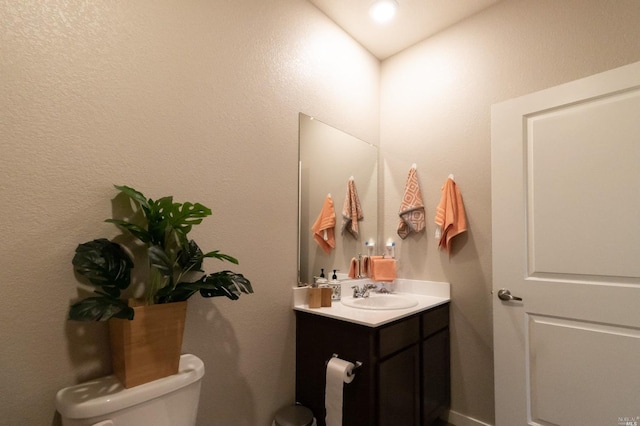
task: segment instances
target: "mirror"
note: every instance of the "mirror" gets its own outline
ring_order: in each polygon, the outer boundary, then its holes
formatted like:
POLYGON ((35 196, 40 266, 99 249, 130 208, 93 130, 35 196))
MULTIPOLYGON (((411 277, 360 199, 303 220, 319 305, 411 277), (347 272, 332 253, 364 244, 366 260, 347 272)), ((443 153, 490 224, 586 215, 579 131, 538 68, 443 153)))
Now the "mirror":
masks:
POLYGON ((313 283, 313 276, 319 276, 322 268, 327 279, 331 278, 334 268, 344 277, 348 274, 351 260, 360 254, 367 255, 366 242, 373 242, 377 239, 378 219, 377 188, 378 182, 378 148, 304 114, 299 114, 299 256, 298 267, 300 284, 313 283), (335 248, 327 254, 315 242, 311 228, 318 217, 328 193, 332 197, 336 216, 335 235, 335 248), (358 222, 359 234, 357 239, 347 231, 342 234, 342 212, 349 180, 352 175, 360 202, 363 219, 358 222))

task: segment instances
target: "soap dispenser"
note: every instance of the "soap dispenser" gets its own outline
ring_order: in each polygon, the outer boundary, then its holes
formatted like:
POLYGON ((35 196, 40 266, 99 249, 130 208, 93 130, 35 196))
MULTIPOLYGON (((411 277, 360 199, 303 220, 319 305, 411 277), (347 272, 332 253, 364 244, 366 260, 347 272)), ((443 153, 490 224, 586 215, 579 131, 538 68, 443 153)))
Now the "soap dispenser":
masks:
POLYGON ((333 273, 331 281, 329 283, 329 287, 330 287, 332 291, 331 295, 331 299, 339 301, 341 297, 341 285, 337 278, 337 270, 333 270, 333 273))
POLYGON ((319 277, 314 277, 315 281, 315 285, 322 285, 327 284, 327 279, 325 278, 324 269, 321 269, 321 273, 319 277))

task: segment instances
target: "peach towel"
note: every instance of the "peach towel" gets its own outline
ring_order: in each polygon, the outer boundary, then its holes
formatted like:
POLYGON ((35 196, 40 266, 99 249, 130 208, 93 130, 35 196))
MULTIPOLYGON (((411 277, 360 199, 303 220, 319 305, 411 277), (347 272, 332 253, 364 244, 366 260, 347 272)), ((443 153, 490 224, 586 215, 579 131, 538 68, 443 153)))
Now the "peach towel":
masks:
POLYGON ((334 209, 334 204, 330 194, 325 199, 320 214, 311 228, 313 232, 313 238, 323 251, 328 254, 335 246, 335 232, 334 228, 336 223, 336 217, 334 209))
POLYGON ((371 260, 369 256, 364 256, 363 255, 362 260, 360 267, 360 272, 361 276, 364 276, 369 277, 370 275, 370 268, 371 260))
POLYGON ((381 256, 371 257, 371 273, 370 277, 373 281, 378 282, 393 282, 396 278, 396 260, 392 258, 384 258, 381 256))
POLYGON ((354 257, 354 258, 351 259, 349 272, 348 275, 349 278, 355 278, 358 276, 359 264, 358 259, 354 257))
POLYGON ((451 250, 451 241, 455 236, 467 231, 466 217, 462 198, 458 187, 453 179, 449 177, 443 186, 441 199, 436 210, 435 222, 439 227, 439 247, 446 249, 449 254, 451 250))
POLYGON ((412 232, 419 233, 425 228, 425 211, 418 180, 416 168, 411 167, 405 186, 403 197, 399 212, 400 219, 397 230, 399 236, 404 239, 412 232))
POLYGON ((363 216, 360 202, 353 177, 348 180, 348 184, 342 211, 343 224, 341 233, 344 234, 346 229, 350 233, 357 239, 359 234, 359 228, 358 221, 362 220, 363 216))

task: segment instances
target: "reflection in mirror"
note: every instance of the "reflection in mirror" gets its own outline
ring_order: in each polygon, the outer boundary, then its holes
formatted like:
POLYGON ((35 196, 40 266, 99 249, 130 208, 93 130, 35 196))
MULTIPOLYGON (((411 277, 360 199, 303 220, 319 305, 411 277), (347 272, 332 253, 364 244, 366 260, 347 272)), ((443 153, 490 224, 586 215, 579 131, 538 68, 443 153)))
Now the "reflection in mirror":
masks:
POLYGON ((299 218, 299 284, 312 283, 314 276, 319 276, 323 268, 327 279, 331 278, 334 268, 342 276, 348 275, 351 258, 367 254, 365 243, 376 239, 377 231, 378 213, 377 209, 378 153, 377 147, 345 133, 300 112, 299 123, 299 165, 300 169, 299 218), (326 254, 314 240, 311 228, 318 217, 328 193, 332 196, 336 216, 335 235, 335 248, 326 254), (357 239, 348 232, 341 233, 343 221, 342 212, 349 180, 353 176, 361 206, 363 217, 358 223, 359 234, 357 239))

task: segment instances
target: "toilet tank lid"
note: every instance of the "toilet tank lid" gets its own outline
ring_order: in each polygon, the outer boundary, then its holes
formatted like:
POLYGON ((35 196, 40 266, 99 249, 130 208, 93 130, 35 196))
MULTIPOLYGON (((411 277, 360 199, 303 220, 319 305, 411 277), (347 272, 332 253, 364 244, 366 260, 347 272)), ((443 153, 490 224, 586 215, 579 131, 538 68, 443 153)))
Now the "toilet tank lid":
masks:
POLYGON ((119 380, 113 375, 103 377, 59 390, 56 396, 56 408, 63 417, 74 419, 86 419, 118 411, 172 392, 196 382, 204 376, 204 364, 197 356, 189 354, 183 354, 180 359, 179 370, 177 374, 127 389, 123 387, 119 380))

